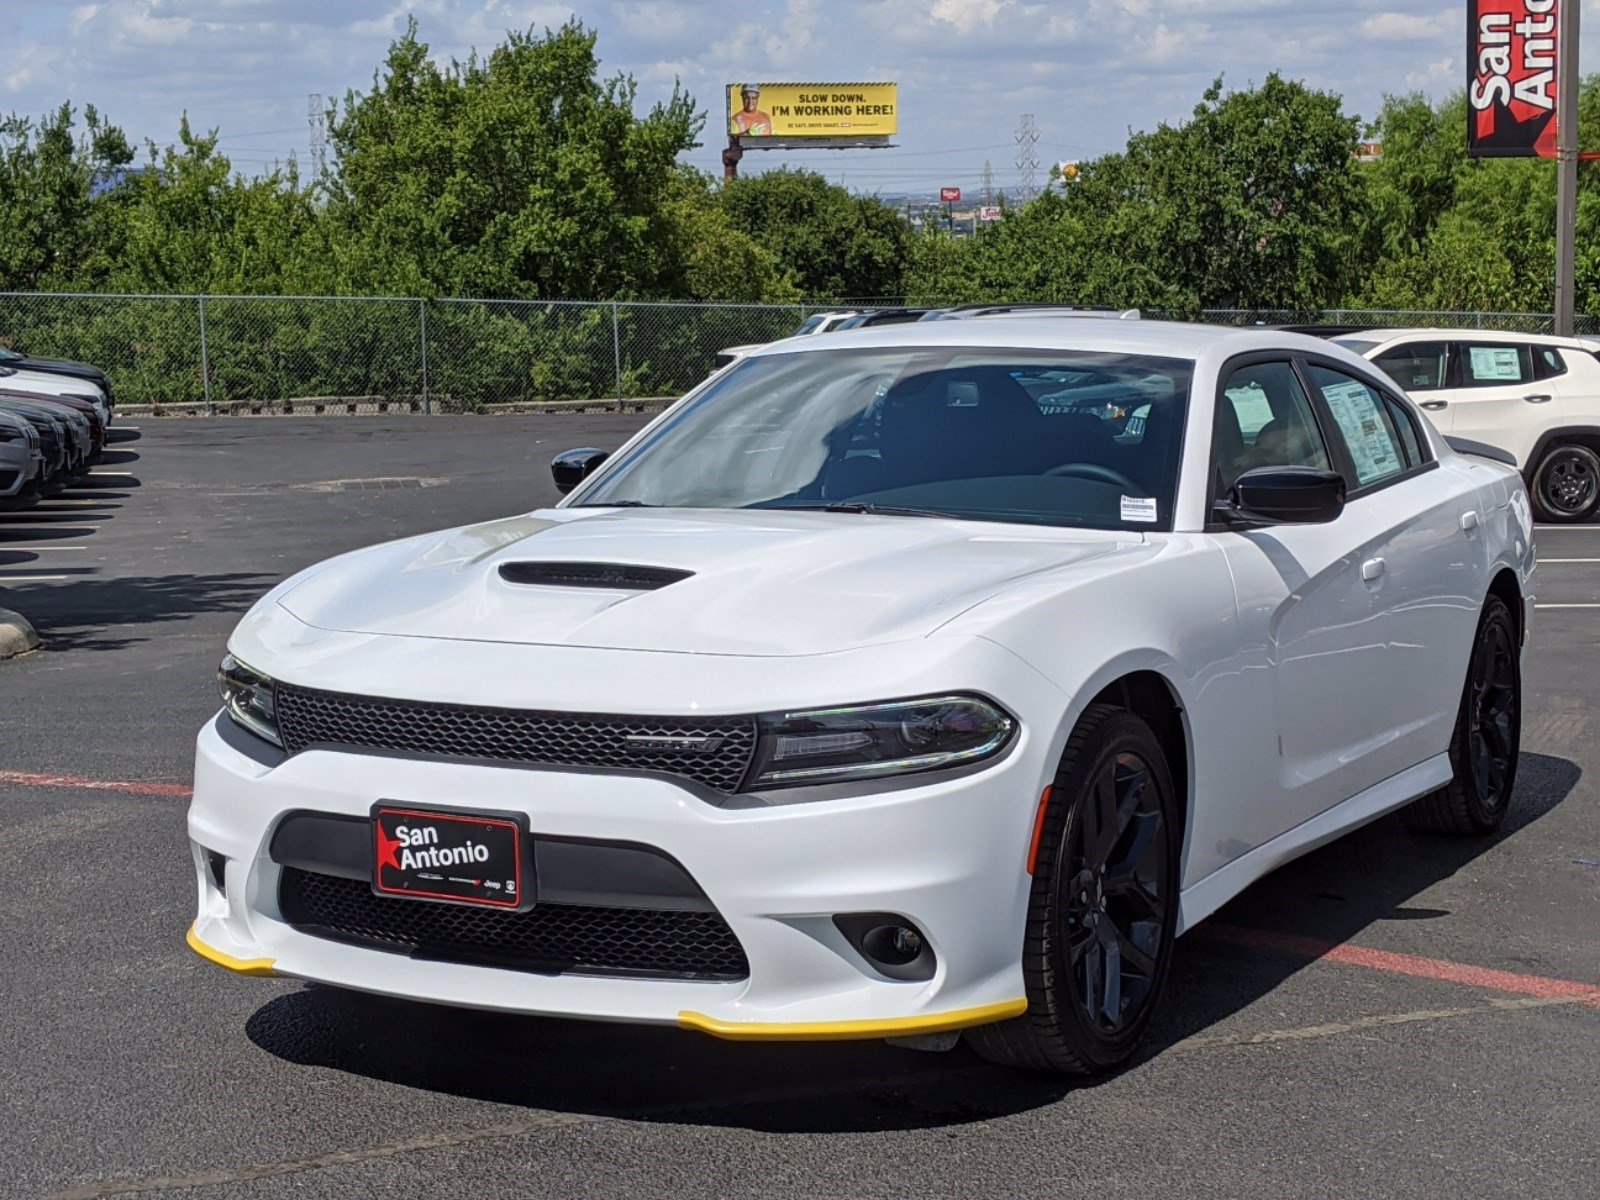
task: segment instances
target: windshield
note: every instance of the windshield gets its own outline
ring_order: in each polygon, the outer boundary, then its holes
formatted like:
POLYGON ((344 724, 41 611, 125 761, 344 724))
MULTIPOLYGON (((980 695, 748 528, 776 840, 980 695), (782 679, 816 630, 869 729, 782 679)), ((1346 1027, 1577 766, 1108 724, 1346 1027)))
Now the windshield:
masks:
POLYGON ((1341 337, 1332 340, 1338 345, 1347 348, 1356 354, 1364 356, 1371 350, 1381 343, 1374 341, 1355 338, 1341 337))
POLYGON ((902 348, 786 352, 746 359, 721 377, 638 446, 612 463, 575 500, 582 505, 768 509, 829 508, 1107 529, 1169 529, 1193 362, 1153 357, 1085 352, 902 348))

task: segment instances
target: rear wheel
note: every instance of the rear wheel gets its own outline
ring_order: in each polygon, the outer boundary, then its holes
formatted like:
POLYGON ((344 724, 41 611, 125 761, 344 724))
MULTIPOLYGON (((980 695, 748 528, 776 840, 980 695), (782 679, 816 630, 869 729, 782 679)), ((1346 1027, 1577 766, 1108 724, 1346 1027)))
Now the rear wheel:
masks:
POLYGON ((1492 595, 1485 604, 1473 649, 1455 731, 1448 751, 1455 775, 1447 786, 1413 803, 1404 813, 1409 826, 1420 831, 1480 835, 1493 831, 1505 818, 1514 786, 1520 746, 1520 669, 1515 623, 1505 602, 1492 595))
POLYGON ((1021 1017, 967 1031, 970 1044, 984 1058, 1011 1067, 1079 1074, 1107 1071, 1129 1060, 1143 1039, 1166 980, 1177 922, 1180 814, 1163 750, 1148 725, 1134 713, 1109 705, 1094 705, 1086 712, 1069 741, 1048 802, 1033 881, 1023 955, 1029 1010, 1021 1017))
POLYGON ((1568 443, 1549 450, 1536 468, 1530 494, 1539 517, 1545 521, 1567 523, 1588 520, 1600 505, 1600 457, 1585 446, 1568 443))

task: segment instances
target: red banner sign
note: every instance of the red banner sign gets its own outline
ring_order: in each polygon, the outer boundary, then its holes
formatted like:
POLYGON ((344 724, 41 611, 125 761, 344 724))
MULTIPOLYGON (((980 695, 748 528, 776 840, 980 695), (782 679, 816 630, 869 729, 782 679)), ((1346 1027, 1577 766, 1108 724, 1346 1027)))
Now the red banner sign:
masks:
POLYGON ((1468 150, 1472 157, 1554 157, 1556 148, 1556 112, 1559 9, 1567 0, 1468 0, 1467 90, 1469 107, 1468 150))
POLYGON ((958 187, 942 187, 940 193, 940 202, 953 203, 959 202, 961 198, 961 189, 958 187))

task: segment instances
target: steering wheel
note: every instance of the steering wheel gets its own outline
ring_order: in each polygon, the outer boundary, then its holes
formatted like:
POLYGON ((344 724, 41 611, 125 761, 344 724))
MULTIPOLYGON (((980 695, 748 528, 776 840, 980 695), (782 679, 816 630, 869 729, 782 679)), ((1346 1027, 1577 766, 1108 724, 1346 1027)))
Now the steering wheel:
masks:
POLYGON ((1108 467, 1090 463, 1069 463, 1051 469, 1045 472, 1046 476, 1084 478, 1110 484, 1132 494, 1140 496, 1144 495, 1144 488, 1125 475, 1108 467))

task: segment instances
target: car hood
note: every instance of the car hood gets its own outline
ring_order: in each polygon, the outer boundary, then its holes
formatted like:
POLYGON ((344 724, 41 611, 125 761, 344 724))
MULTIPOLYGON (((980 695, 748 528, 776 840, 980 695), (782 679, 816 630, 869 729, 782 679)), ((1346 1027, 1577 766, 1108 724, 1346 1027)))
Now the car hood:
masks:
POLYGON ((699 510, 549 510, 373 547, 330 561, 288 581, 273 594, 277 603, 307 625, 332 631, 428 638, 704 654, 785 655, 818 654, 925 636, 964 611, 1024 579, 1075 566, 1141 543, 1139 534, 1037 528, 939 519, 845 514, 699 510), (545 582, 551 563, 655 568, 684 575, 671 582, 623 580, 595 588, 545 582))

